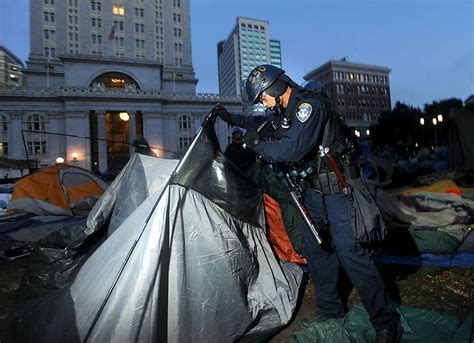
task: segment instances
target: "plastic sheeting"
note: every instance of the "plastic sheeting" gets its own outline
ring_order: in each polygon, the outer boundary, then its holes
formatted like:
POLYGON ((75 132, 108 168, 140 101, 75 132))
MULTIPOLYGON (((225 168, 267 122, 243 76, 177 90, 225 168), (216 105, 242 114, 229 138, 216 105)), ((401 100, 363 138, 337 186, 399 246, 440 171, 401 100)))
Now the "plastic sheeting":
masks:
MULTIPOLYGON (((148 196, 137 195, 130 214, 121 216, 120 224, 82 266, 70 286, 28 303, 24 311, 19 341, 54 342, 100 341, 221 342, 235 341, 242 338, 264 340, 289 321, 295 308, 303 271, 295 264, 278 262, 269 244, 266 234, 261 193, 231 164, 227 163, 218 147, 212 124, 209 120, 187 153, 192 158, 183 163, 171 182, 158 184, 148 196)), ((130 193, 140 189, 133 179, 141 173, 125 170, 121 179, 114 187, 118 191, 106 193, 89 219, 99 228, 109 220, 118 205, 119 193, 130 193)), ((163 160, 153 159, 149 167, 161 172, 159 180, 165 180, 170 174, 166 167, 162 168, 163 160)), ((134 162, 124 168, 135 168, 134 162)))
POLYGON ((474 267, 474 253, 462 253, 441 255, 426 253, 421 253, 419 255, 411 256, 376 255, 371 257, 374 261, 388 264, 407 265, 435 267, 474 267))
MULTIPOLYGON (((439 343, 454 342, 452 343, 471 342, 474 338, 474 311, 463 321, 450 316, 443 315, 433 311, 401 306, 397 308, 401 318, 401 323, 404 329, 403 335, 401 339, 401 343, 417 343, 422 342, 439 343)), ((329 320, 329 321, 317 324, 313 327, 301 332, 295 333, 289 341, 294 343, 299 342, 304 343, 308 342, 333 343, 370 342, 375 342, 375 331, 371 325, 368 315, 361 305, 357 305, 350 311, 344 319, 329 320)))
POLYGON ((32 243, 38 243, 51 246, 51 245, 63 247, 75 248, 81 245, 88 236, 86 232, 86 216, 36 216, 25 219, 21 219, 0 224, 0 240, 11 241, 18 241, 32 243))

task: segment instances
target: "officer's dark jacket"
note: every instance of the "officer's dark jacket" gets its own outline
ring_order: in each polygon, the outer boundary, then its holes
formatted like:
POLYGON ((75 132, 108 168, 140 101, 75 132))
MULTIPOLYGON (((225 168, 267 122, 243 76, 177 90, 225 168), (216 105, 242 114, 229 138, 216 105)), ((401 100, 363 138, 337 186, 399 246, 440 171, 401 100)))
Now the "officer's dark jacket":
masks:
MULTIPOLYGON (((270 142, 261 142, 255 146, 255 151, 266 160, 272 162, 290 162, 303 163, 317 158, 318 147, 323 143, 323 138, 325 138, 324 146, 330 146, 332 150, 336 145, 338 150, 343 149, 344 144, 341 130, 330 110, 329 103, 327 99, 312 92, 309 92, 299 87, 295 87, 290 97, 288 105, 283 115, 290 119, 292 125, 287 129, 280 129, 278 133, 278 140, 270 142), (310 113, 307 117, 301 115, 301 111, 310 109, 310 113), (328 133, 323 135, 327 123, 328 133)), ((237 115, 231 114, 232 123, 242 127, 251 128, 258 127, 262 121, 266 120, 267 118, 255 116, 254 117, 237 115)), ((278 116, 274 119, 281 120, 278 116)))

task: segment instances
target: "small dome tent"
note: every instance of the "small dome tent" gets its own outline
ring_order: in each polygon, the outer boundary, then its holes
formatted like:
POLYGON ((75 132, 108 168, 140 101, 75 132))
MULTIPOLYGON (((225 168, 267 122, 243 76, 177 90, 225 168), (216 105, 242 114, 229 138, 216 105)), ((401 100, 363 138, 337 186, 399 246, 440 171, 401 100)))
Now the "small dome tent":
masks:
POLYGON ((105 183, 88 171, 84 169, 63 163, 43 168, 23 178, 16 182, 13 194, 7 208, 13 210, 17 210, 40 215, 50 214, 59 215, 74 215, 73 209, 79 209, 92 208, 97 199, 101 196, 107 187, 105 183))

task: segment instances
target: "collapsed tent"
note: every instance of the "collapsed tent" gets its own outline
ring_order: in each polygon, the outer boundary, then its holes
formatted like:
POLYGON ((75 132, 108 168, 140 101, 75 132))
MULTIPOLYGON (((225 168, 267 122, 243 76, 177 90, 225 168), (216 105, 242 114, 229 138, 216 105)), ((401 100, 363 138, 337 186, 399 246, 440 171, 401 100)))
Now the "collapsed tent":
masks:
POLYGON ((15 210, 42 215, 50 214, 59 215, 73 215, 75 209, 90 209, 108 186, 105 183, 88 171, 84 169, 63 163, 43 168, 23 178, 16 182, 13 194, 8 206, 9 210, 15 210))
POLYGON ((88 217, 88 234, 106 229, 109 236, 94 252, 81 267, 71 285, 27 304, 18 337, 20 341, 70 342, 81 341, 161 341, 226 342, 241 339, 266 339, 289 321, 295 308, 302 272, 299 266, 293 263, 279 262, 268 241, 266 230, 262 194, 221 152, 213 127, 213 118, 208 118, 181 162, 135 155, 93 209, 88 217))

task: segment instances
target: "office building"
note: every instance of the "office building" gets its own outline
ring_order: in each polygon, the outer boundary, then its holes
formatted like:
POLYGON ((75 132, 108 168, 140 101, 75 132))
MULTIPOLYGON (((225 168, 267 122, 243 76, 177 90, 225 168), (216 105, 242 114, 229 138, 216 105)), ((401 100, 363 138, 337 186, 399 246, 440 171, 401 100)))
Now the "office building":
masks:
MULTIPOLYGON (((142 89, 161 89, 177 93, 194 93, 196 81, 192 65, 191 48, 189 0, 156 0, 152 1, 138 0, 131 1, 125 0, 30 0, 30 11, 35 14, 30 16, 30 51, 26 71, 28 87, 78 86, 86 82, 93 83, 98 80, 90 78, 111 65, 118 66, 127 74, 141 76, 142 83, 138 86, 142 89)), ((117 75, 110 75, 109 82, 128 82, 117 75)))
POLYGON ((269 35, 269 25, 268 21, 238 17, 234 26, 226 40, 219 42, 217 46, 219 81, 219 94, 228 96, 235 95, 240 96, 240 87, 242 80, 246 78, 252 69, 261 64, 274 64, 281 67, 281 57, 280 42, 276 40, 270 40, 269 35))
MULTIPOLYGON (((121 169, 135 150, 131 144, 136 138, 145 137, 161 158, 178 158, 184 154, 204 118, 218 101, 230 109, 237 112, 241 107, 237 97, 224 97, 213 94, 195 94, 197 80, 194 74, 191 57, 189 0, 83 0, 30 0, 31 29, 30 34, 31 48, 25 72, 26 86, 15 89, 0 88, 0 145, 9 147, 1 153, 9 160, 32 160, 43 166, 54 164, 58 156, 77 166, 102 172, 121 169)), ((216 133, 224 149, 228 141, 228 129, 225 123, 218 121, 216 133)))
POLYGON ((320 82, 324 87, 330 99, 332 109, 341 114, 345 119, 348 126, 357 129, 363 139, 371 132, 366 130, 377 121, 381 112, 387 110, 391 110, 391 104, 389 78, 390 69, 386 67, 349 62, 345 58, 341 60, 332 60, 315 69, 303 77, 306 80, 315 80, 320 82))
POLYGON ((0 87, 18 87, 23 86, 24 79, 22 70, 24 66, 22 61, 12 52, 4 46, 0 44, 0 87))

